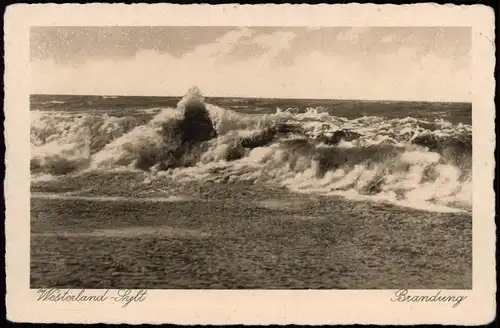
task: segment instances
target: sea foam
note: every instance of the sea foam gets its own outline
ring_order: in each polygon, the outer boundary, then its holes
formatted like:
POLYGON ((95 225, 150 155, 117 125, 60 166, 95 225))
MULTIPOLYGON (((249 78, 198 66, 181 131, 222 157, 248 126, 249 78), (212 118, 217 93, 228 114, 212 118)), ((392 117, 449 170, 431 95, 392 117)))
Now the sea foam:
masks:
POLYGON ((472 198, 472 130, 470 125, 449 123, 441 118, 431 122, 410 117, 391 119, 374 116, 365 116, 353 119, 334 116, 317 108, 310 108, 302 113, 279 108, 272 114, 239 113, 205 102, 199 91, 194 89, 173 108, 155 108, 147 122, 131 115, 119 117, 92 113, 75 114, 32 111, 31 142, 32 146, 31 169, 35 180, 92 170, 97 172, 121 169, 149 171, 153 179, 172 179, 180 182, 203 181, 218 183, 230 183, 242 181, 283 186, 295 192, 330 195, 343 195, 347 197, 391 202, 421 208, 427 206, 433 210, 470 210, 472 198), (206 111, 214 131, 210 136, 186 145, 185 134, 180 127, 186 119, 186 108, 190 106, 197 106, 206 111))

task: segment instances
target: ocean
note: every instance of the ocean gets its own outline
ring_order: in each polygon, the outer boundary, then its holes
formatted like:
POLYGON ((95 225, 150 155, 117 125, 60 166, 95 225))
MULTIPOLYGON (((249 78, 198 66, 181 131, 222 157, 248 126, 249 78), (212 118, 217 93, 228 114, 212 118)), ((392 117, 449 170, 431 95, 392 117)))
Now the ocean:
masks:
MULTIPOLYGON (((31 234, 31 287, 143 288, 470 288, 472 273, 471 261, 472 159, 472 106, 468 103, 446 103, 344 100, 217 98, 189 94, 184 97, 149 97, 31 95, 31 234), (185 107, 194 101, 207 110, 213 132, 211 137, 186 148, 181 129, 185 107)), ((201 134, 198 127, 189 127, 190 134, 201 134)))

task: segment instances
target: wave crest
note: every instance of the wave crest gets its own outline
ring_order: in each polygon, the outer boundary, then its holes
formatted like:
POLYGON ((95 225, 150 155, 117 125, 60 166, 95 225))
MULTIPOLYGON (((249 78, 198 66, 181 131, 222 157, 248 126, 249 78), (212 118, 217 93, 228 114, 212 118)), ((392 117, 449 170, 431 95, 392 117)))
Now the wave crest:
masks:
POLYGON ((472 126, 464 124, 453 124, 438 118, 433 122, 413 118, 387 119, 382 117, 366 116, 351 120, 331 115, 318 108, 311 108, 302 113, 278 108, 274 114, 237 113, 205 102, 199 90, 193 89, 173 108, 163 108, 153 116, 149 112, 143 115, 118 117, 90 113, 78 115, 33 111, 31 134, 32 151, 31 168, 34 173, 59 175, 86 170, 105 170, 121 168, 153 172, 156 178, 168 177, 181 181, 201 180, 228 183, 240 180, 277 184, 298 192, 376 197, 394 202, 420 202, 448 205, 470 209, 472 184, 472 126))

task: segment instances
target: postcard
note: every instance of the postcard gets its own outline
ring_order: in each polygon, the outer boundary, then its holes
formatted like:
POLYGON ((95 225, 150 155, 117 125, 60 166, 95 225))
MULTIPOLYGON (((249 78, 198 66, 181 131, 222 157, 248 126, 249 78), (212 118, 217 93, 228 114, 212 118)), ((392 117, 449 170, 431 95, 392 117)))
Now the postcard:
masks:
POLYGON ((495 318, 494 127, 494 15, 487 6, 422 5, 313 5, 19 4, 8 7, 5 14, 6 241, 7 317, 11 321, 43 323, 301 324, 485 324, 495 318))

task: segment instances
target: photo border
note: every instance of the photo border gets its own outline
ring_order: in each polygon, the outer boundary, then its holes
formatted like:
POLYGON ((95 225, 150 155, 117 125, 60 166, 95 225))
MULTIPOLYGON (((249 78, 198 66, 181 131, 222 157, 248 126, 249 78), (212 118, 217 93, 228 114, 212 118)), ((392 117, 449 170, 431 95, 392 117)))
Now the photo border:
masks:
MULTIPOLYGON (((494 71, 495 60, 493 11, 488 7, 480 5, 443 5, 429 4, 395 5, 356 4, 340 5, 259 5, 85 4, 18 4, 8 6, 4 17, 5 65, 5 99, 6 175, 5 179, 6 225, 6 294, 7 318, 13 321, 45 323, 120 323, 231 324, 458 324, 462 325, 483 324, 493 320, 495 313, 495 249, 494 192, 493 188, 495 136, 494 71), (446 290, 446 295, 467 295, 467 299, 456 309, 448 303, 408 303, 390 302, 396 290, 148 290, 148 297, 144 302, 132 304, 125 308, 113 303, 65 303, 37 302, 37 291, 29 288, 30 262, 30 200, 29 35, 29 26, 100 26, 104 25, 139 26, 149 25, 178 26, 331 26, 472 26, 472 49, 473 197, 473 290, 446 290)), ((435 294, 435 290, 411 290, 413 294, 428 295, 435 294)))

